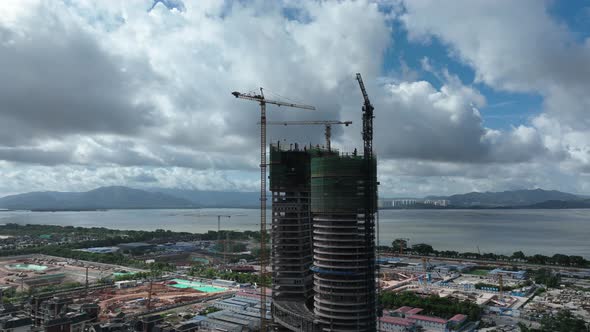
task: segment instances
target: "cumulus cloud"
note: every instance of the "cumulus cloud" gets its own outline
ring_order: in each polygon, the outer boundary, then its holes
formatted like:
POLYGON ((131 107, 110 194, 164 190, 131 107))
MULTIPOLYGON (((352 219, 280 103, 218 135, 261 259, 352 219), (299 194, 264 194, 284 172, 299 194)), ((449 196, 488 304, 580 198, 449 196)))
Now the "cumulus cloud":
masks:
POLYGON ((440 73, 431 66, 430 70, 439 76, 443 84, 439 89, 426 81, 406 81, 387 83, 374 89, 377 111, 376 131, 377 148, 380 158, 386 159, 395 158, 461 163, 517 163, 545 157, 547 153, 541 136, 535 128, 523 125, 502 131, 489 129, 484 126, 479 109, 486 105, 486 98, 473 86, 463 84, 460 79, 444 70, 440 73))
MULTIPOLYGON (((0 139, 1 193, 39 189, 87 189, 101 185, 127 185, 236 190, 255 189, 258 148, 258 104, 232 98, 232 90, 255 91, 262 85, 268 98, 285 99, 317 106, 318 112, 268 106, 269 120, 354 120, 350 128, 334 127, 334 145, 348 152, 360 146, 360 93, 353 74, 361 71, 377 110, 375 144, 382 164, 380 174, 389 192, 415 185, 415 192, 430 192, 438 181, 449 189, 491 188, 496 180, 483 178, 482 168, 510 180, 523 175, 506 176, 512 167, 526 169, 525 165, 543 165, 544 160, 560 160, 558 170, 589 169, 588 147, 578 141, 586 138, 576 117, 587 104, 586 81, 573 74, 586 63, 588 46, 574 41, 565 27, 554 23, 542 8, 520 16, 534 3, 494 5, 486 2, 462 4, 470 14, 456 18, 455 1, 431 12, 428 2, 413 1, 391 6, 382 1, 294 2, 189 1, 167 0, 92 1, 5 0, 0 10, 0 139), (418 79, 417 68, 410 68, 400 56, 400 77, 381 77, 385 52, 396 45, 392 38, 393 20, 404 6, 401 18, 414 41, 440 37, 456 58, 475 68, 476 82, 464 82, 444 69, 439 70, 425 57, 421 69, 437 74, 440 86, 418 79), (501 131, 485 128, 479 109, 486 105, 486 98, 474 84, 480 82, 502 90, 542 93, 547 113, 528 124, 501 131), (571 120, 552 126, 558 113, 571 120), (539 44, 543 33, 553 46, 539 44), (571 104, 572 95, 585 100, 579 104, 571 104), (535 26, 522 26, 522 16, 535 26), (471 24, 468 30, 454 22, 471 24), (504 55, 516 49, 508 62, 504 55), (516 21, 517 35, 509 26, 516 21), (568 58, 568 49, 577 55, 568 58)), ((270 127, 269 141, 279 140, 323 143, 323 127, 270 127)), ((544 177, 528 176, 517 184, 528 185, 544 177)))
MULTIPOLYGON (((283 95, 317 106, 320 112, 303 113, 296 110, 269 108, 269 119, 338 119, 341 106, 337 100, 341 81, 352 80, 355 70, 376 75, 389 40, 389 29, 377 5, 366 2, 316 3, 291 4, 305 19, 301 20, 285 17, 282 5, 231 3, 212 1, 183 4, 179 1, 91 1, 61 2, 30 0, 25 2, 11 1, 0 9, 0 64, 9 71, 0 77, 1 99, 0 159, 23 164, 58 165, 80 165, 88 167, 176 167, 208 171, 214 177, 217 170, 254 170, 257 166, 258 108, 256 104, 234 99, 229 93, 235 89, 247 92, 264 85, 268 98, 284 99, 283 95), (366 19, 359 24, 349 24, 360 12, 366 19)), ((315 143, 322 141, 322 130, 317 128, 300 128, 296 131, 269 128, 269 139, 308 140, 315 143)))
POLYGON ((544 113, 532 121, 537 133, 520 131, 520 135, 538 135, 555 156, 565 156, 564 164, 577 164, 577 171, 585 171, 590 158, 587 132, 590 128, 590 96, 586 93, 590 88, 590 38, 579 41, 566 25, 557 21, 548 14, 551 2, 527 1, 455 1, 442 3, 436 0, 404 1, 405 11, 401 18, 411 38, 417 42, 437 38, 447 45, 452 56, 474 69, 476 76, 475 80, 500 90, 515 92, 537 93, 544 97, 544 113))
POLYGON ((147 64, 113 56, 97 44, 93 36, 75 26, 67 16, 55 12, 54 6, 48 3, 38 3, 31 6, 27 15, 10 24, 0 19, 0 66, 3 72, 0 81, 0 141, 5 145, 17 146, 28 142, 75 133, 115 133, 130 135, 138 133, 142 127, 153 125, 155 120, 153 105, 139 98, 143 89, 147 89, 146 83, 155 80, 147 64))

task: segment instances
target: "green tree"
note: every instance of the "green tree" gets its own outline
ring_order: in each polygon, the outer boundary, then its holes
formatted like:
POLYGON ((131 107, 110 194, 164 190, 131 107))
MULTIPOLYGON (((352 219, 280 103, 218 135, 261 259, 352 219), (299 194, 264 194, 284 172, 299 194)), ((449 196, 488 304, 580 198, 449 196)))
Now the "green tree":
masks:
POLYGON ((536 284, 543 284, 548 288, 554 288, 558 286, 560 282, 560 278, 559 274, 556 274, 552 272, 552 271, 548 269, 543 268, 536 271, 535 272, 533 278, 536 284))
POLYGON ((570 264, 570 256, 565 255, 561 254, 554 254, 551 259, 553 262, 555 264, 563 266, 569 266, 570 264))
POLYGON ((400 252, 400 249, 403 249, 404 251, 408 249, 408 244, 406 240, 404 239, 395 239, 392 243, 392 251, 398 253, 396 252, 400 252))
POLYGON ((533 256, 528 258, 528 262, 530 263, 543 265, 547 263, 550 259, 549 257, 543 255, 537 254, 533 256))
POLYGON ((580 319, 573 316, 570 311, 563 310, 558 312, 556 316, 548 316, 544 317, 541 321, 541 329, 538 331, 547 332, 581 332, 588 331, 590 327, 583 319, 580 319))
POLYGON ((525 254, 521 251, 517 251, 513 253, 511 257, 513 259, 525 260, 527 258, 525 254))
POLYGON ((435 252, 432 246, 427 244, 414 244, 416 245, 412 245, 412 251, 415 252, 420 255, 427 255, 435 252))
POLYGON ((570 263, 572 266, 581 267, 585 267, 589 265, 589 261, 585 259, 581 256, 569 256, 570 263))

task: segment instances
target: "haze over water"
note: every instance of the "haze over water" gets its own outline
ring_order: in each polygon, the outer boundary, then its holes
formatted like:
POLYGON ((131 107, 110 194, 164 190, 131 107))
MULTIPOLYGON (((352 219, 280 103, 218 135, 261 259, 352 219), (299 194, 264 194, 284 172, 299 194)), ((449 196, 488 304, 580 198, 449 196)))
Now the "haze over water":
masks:
MULTIPOLYGON (((521 249, 527 255, 537 254, 552 255, 556 253, 572 255, 580 255, 590 259, 590 209, 576 209, 572 210, 380 210, 380 244, 389 245, 395 238, 410 238, 410 245, 418 243, 428 243, 438 250, 455 250, 461 252, 477 252, 477 245, 482 252, 510 254, 521 249)), ((116 229, 143 230, 168 229, 174 231, 183 231, 201 233, 217 229, 217 214, 233 215, 230 219, 222 218, 222 229, 238 230, 259 230, 259 209, 200 209, 198 210, 117 210, 86 212, 41 212, 13 211, 0 213, 0 223, 39 224, 49 224, 66 226, 103 227, 116 229)))

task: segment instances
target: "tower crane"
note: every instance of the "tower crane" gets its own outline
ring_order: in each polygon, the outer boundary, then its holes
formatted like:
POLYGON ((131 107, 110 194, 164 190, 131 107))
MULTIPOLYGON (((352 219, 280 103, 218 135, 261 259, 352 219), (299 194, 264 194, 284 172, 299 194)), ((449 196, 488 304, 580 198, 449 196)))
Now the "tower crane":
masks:
POLYGON ((430 281, 429 271, 432 270, 432 265, 428 262, 431 260, 425 257, 422 257, 422 263, 424 275, 423 276, 423 284, 424 290, 427 290, 428 288, 428 284, 430 281), (430 268, 429 266, 430 264, 430 268))
POLYGON ((373 154, 373 119, 374 117, 373 112, 374 108, 371 103, 368 96, 361 74, 357 72, 356 77, 359 84, 364 100, 364 104, 362 108, 363 114, 363 128, 362 135, 364 143, 364 154, 365 158, 372 158, 373 154))
POLYGON ((261 217, 260 222, 260 267, 261 295, 260 317, 261 321, 261 331, 266 332, 266 287, 263 283, 266 278, 266 268, 268 261, 266 254, 266 170, 267 166, 266 155, 266 105, 271 104, 281 106, 311 110, 315 110, 315 107, 308 105, 298 104, 268 99, 265 98, 262 87, 259 94, 251 93, 242 93, 235 91, 231 93, 234 97, 248 100, 258 102, 260 106, 260 169, 261 173, 260 192, 260 213, 261 217))
MULTIPOLYGON (((356 77, 363 97, 362 116, 362 136, 364 145, 363 156, 367 164, 367 174, 365 190, 365 236, 365 242, 372 254, 368 256, 368 264, 372 271, 379 276, 378 269, 380 268, 375 263, 375 258, 379 256, 375 243, 375 237, 379 240, 379 225, 375 223, 375 213, 377 210, 377 184, 374 164, 375 162, 373 152, 373 128, 374 108, 371 103, 360 73, 356 73, 356 77)), ((375 302, 367 304, 375 307, 375 312, 382 313, 379 302, 379 288, 373 284, 371 289, 367 289, 368 292, 375 292, 377 296, 372 300, 375 302)), ((375 281, 375 274, 367 276, 368 280, 375 281)))
POLYGON ((408 238, 401 238, 399 239, 405 241, 401 243, 400 244, 400 253, 399 251, 400 256, 402 256, 404 252, 404 246, 407 246, 409 249, 409 243, 410 239, 408 238))
MULTIPOLYGON (((225 218, 229 219, 233 216, 248 216, 245 214, 221 215, 219 214, 215 215, 215 214, 211 215, 205 214, 199 214, 198 217, 213 217, 213 216, 217 217, 217 242, 218 250, 222 250, 222 248, 225 254, 226 249, 225 243, 222 247, 221 235, 220 230, 221 222, 221 218, 225 218)), ((224 254, 223 262, 224 266, 226 263, 224 254)))
POLYGON ((329 121, 331 120, 323 121, 319 120, 319 121, 272 121, 267 122, 268 125, 285 125, 283 126, 292 125, 325 125, 325 130, 326 148, 331 152, 331 129, 332 125, 342 125, 349 126, 353 121, 329 121))
MULTIPOLYGON (((217 227, 218 225, 217 234, 217 240, 218 250, 222 250, 221 245, 221 236, 220 229, 221 219, 222 217, 227 218, 231 218, 231 215, 217 215, 217 227)), ((225 266, 226 262, 226 258, 227 244, 227 240, 224 244, 223 249, 224 253, 223 258, 223 263, 225 266)))
POLYGON ((505 303, 503 287, 503 278, 502 274, 498 274, 499 293, 499 299, 501 303, 505 303))

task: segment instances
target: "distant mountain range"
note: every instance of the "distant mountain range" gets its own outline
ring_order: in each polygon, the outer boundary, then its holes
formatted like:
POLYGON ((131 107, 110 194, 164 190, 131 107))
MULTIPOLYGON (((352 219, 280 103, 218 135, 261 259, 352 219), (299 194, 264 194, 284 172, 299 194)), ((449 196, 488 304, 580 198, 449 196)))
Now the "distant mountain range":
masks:
POLYGON ((184 189, 154 188, 147 190, 154 192, 160 192, 172 196, 188 200, 201 207, 218 208, 232 207, 233 208, 248 208, 259 207, 260 203, 260 192, 235 192, 213 191, 188 190, 184 189))
POLYGON ((527 208, 538 209, 569 209, 586 208, 590 208, 590 199, 583 199, 581 200, 566 201, 558 200, 551 200, 539 203, 534 204, 527 206, 527 208))
MULTIPOLYGON (((154 188, 146 190, 142 190, 119 186, 112 186, 99 188, 85 192, 57 192, 53 191, 24 193, 0 198, 0 209, 25 210, 85 210, 108 209, 144 209, 167 208, 199 208, 209 207, 224 208, 228 207, 243 208, 254 208, 259 206, 259 192, 226 192, 154 188)), ((441 208, 534 208, 553 209, 576 208, 590 208, 590 198, 552 190, 533 189, 535 190, 521 190, 498 192, 471 193, 447 196, 427 196, 424 200, 450 200, 450 206, 441 208)), ((423 204, 414 208, 431 208, 423 204)))
POLYGON ((148 208, 184 208, 195 207, 194 203, 186 199, 157 192, 151 192, 119 186, 113 186, 109 187, 102 187, 86 192, 57 192, 53 191, 41 192, 33 192, 22 194, 7 196, 0 199, 0 208, 9 209, 40 210, 80 210, 103 209, 125 209, 148 208))
POLYGON ((580 196, 568 193, 552 190, 535 189, 533 190, 520 190, 497 192, 474 192, 463 194, 459 194, 448 196, 431 196, 425 197, 425 199, 436 200, 449 200, 451 205, 457 207, 530 207, 541 206, 546 202, 554 202, 551 206, 556 206, 555 202, 578 202, 576 203, 584 202, 584 198, 580 196))

